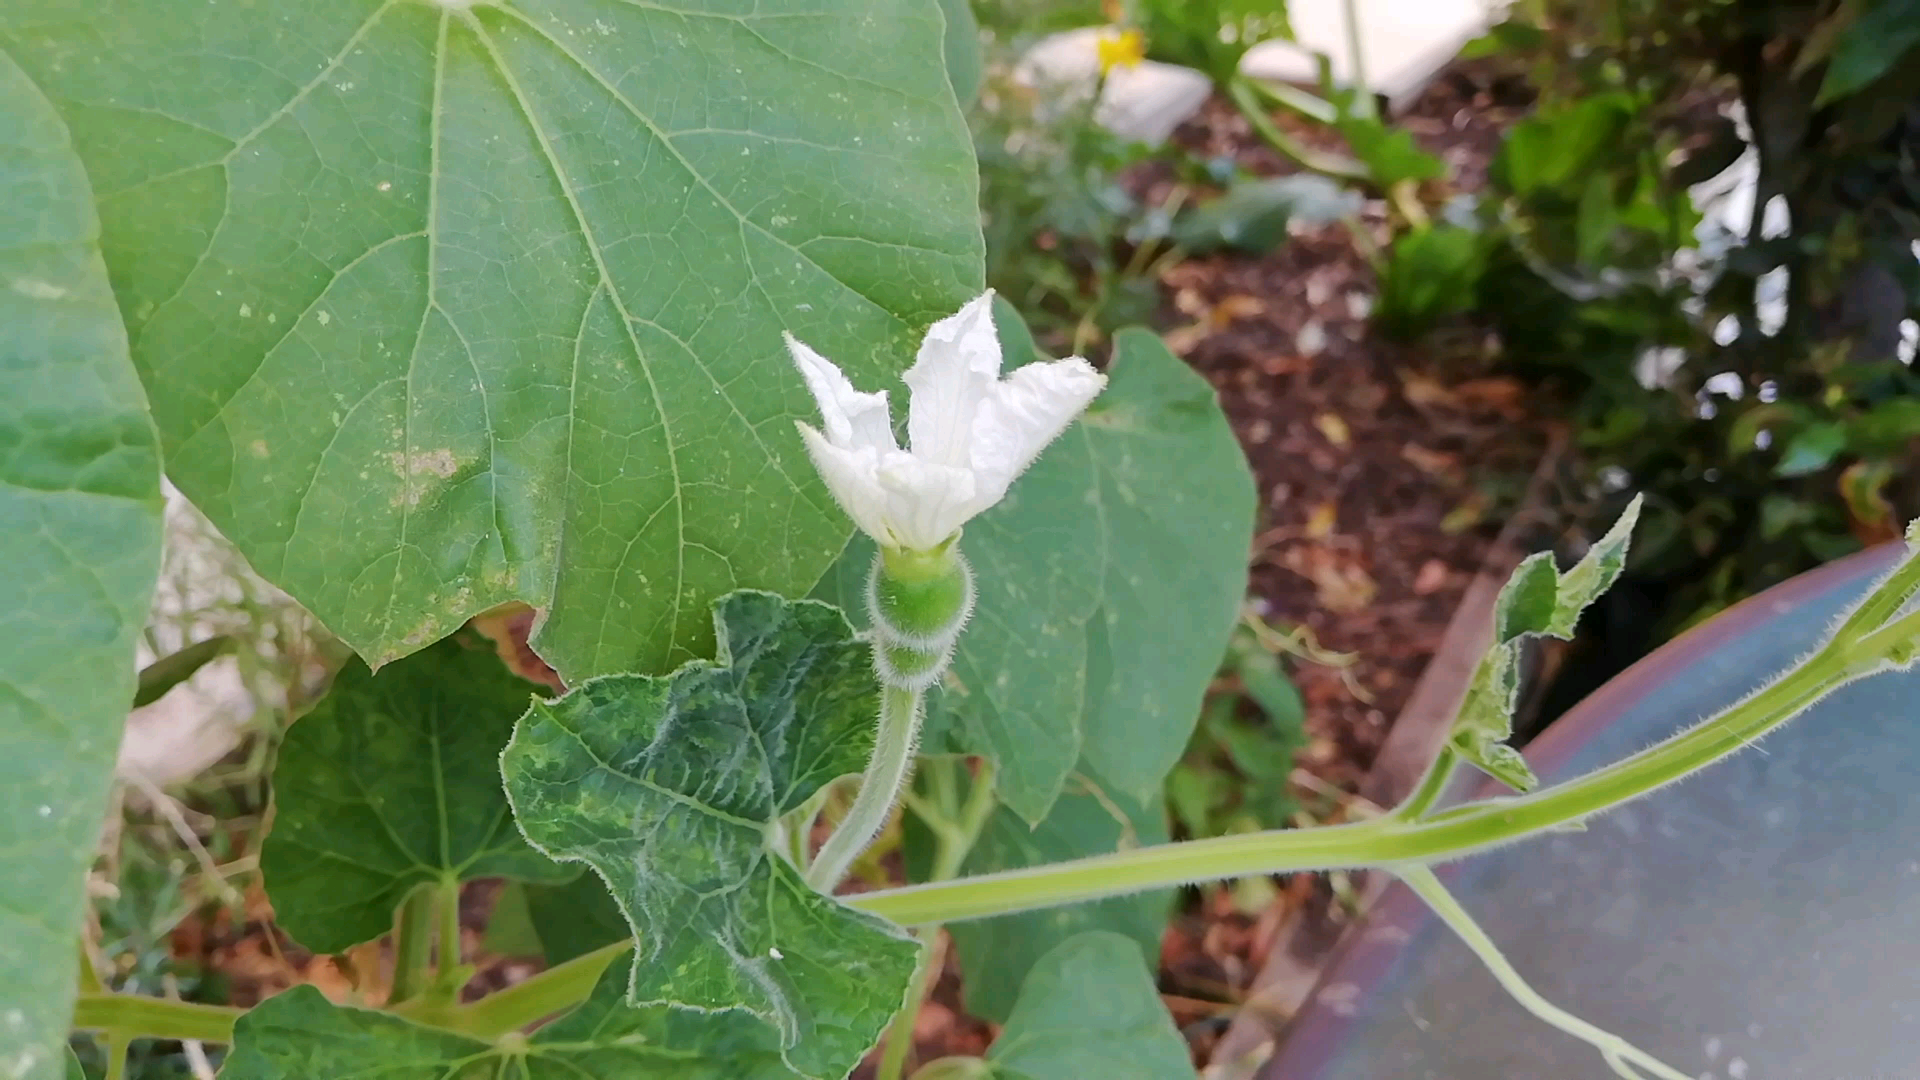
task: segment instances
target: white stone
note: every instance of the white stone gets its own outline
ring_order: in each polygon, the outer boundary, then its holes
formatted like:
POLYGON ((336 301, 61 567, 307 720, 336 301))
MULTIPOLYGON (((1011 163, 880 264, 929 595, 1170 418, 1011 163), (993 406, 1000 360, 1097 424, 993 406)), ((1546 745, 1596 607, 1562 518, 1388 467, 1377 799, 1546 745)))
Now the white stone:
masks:
MULTIPOLYGON (((1465 44, 1484 34, 1505 7, 1494 0, 1351 0, 1359 25, 1359 40, 1364 73, 1373 92, 1386 97, 1395 111, 1408 105, 1465 44)), ((1352 51, 1347 25, 1347 4, 1341 0, 1298 0, 1288 5, 1288 15, 1296 40, 1261 42, 1244 55, 1240 70, 1249 77, 1316 86, 1320 80, 1317 53, 1328 57, 1332 77, 1337 85, 1350 85, 1353 79, 1352 51)))

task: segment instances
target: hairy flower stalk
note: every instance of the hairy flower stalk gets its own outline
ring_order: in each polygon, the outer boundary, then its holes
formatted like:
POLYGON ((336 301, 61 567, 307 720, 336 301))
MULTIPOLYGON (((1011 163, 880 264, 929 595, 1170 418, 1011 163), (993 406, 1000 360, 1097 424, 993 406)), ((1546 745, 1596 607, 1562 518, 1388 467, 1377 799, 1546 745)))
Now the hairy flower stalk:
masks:
POLYGON ((975 601, 972 571, 957 548, 963 524, 1000 501, 1012 483, 1100 392, 1106 380, 1081 357, 1029 364, 1001 378, 1002 355, 992 316, 991 290, 929 328, 912 368, 902 377, 910 389, 907 449, 895 441, 886 392, 858 392, 837 366, 790 335, 785 342, 821 412, 822 428, 798 424, 810 455, 836 501, 879 548, 868 581, 866 601, 877 677, 883 689, 875 749, 854 804, 806 873, 813 887, 831 891, 885 823, 911 773, 925 693, 942 678, 975 601))

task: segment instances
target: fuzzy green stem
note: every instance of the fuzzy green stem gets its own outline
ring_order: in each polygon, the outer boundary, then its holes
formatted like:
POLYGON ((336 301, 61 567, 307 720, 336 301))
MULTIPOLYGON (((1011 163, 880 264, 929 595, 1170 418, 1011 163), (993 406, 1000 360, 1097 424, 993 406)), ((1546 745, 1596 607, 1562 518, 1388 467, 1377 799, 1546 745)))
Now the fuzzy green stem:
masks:
MULTIPOLYGON (((994 792, 994 767, 990 761, 983 762, 963 804, 958 795, 955 774, 963 770, 964 764, 951 759, 937 759, 925 775, 934 794, 931 807, 924 804, 919 812, 935 837, 934 859, 928 881, 945 881, 957 875, 997 802, 994 792)), ((935 925, 921 928, 920 935, 928 943, 903 1006, 891 1022, 875 1080, 901 1080, 912 1047, 917 1018, 926 997, 944 965, 943 927, 935 925)))
POLYGON ((79 994, 75 1003, 73 1026, 76 1030, 94 1030, 126 1037, 153 1037, 221 1043, 231 1042, 234 1024, 245 1011, 240 1009, 109 992, 79 994))
POLYGON ((1390 814, 1396 820, 1418 820, 1424 817, 1441 796, 1454 774, 1459 763, 1457 751, 1450 740, 1444 743, 1413 792, 1390 814))
POLYGON ((585 999, 607 967, 626 954, 634 942, 626 938, 563 963, 529 979, 489 995, 472 1004, 430 1009, 397 1008, 396 1013, 414 1021, 461 1032, 480 1039, 490 1040, 566 1010, 585 999))
POLYGON ((903 1008, 897 1012, 889 1026, 874 1080, 902 1080, 907 1062, 913 1048, 913 1037, 921 1005, 944 964, 944 948, 940 927, 929 927, 922 932, 927 943, 908 989, 903 1008))
POLYGON ((131 1037, 118 1032, 109 1032, 105 1040, 106 1065, 105 1080, 124 1080, 131 1037))
POLYGON ((1343 0, 1345 34, 1350 60, 1350 71, 1355 115, 1372 118, 1378 113, 1366 72, 1357 0, 1343 0))
POLYGON ((884 686, 874 750, 851 809, 829 837, 807 871, 806 880, 815 889, 829 893, 841 882, 849 867, 885 825, 912 770, 922 710, 922 694, 915 690, 884 686))
POLYGON ((394 971, 390 1000, 397 1002, 411 998, 426 990, 434 931, 435 905, 438 890, 430 886, 421 886, 412 891, 401 904, 396 920, 394 951, 394 971))
POLYGON ((461 963, 462 943, 460 920, 460 907, 461 893, 460 884, 457 879, 443 883, 438 896, 441 920, 438 947, 437 969, 442 978, 452 977, 461 963))
POLYGON ((1531 987, 1504 956, 1468 912, 1463 909, 1430 868, 1419 866, 1394 868, 1394 872, 1454 931, 1516 1002, 1540 1020, 1597 1048, 1618 1074, 1631 1080, 1645 1080, 1628 1066, 1629 1062, 1652 1072, 1662 1080, 1692 1080, 1688 1076, 1672 1068, 1618 1036, 1597 1027, 1552 1004, 1531 987))
POLYGON ((1700 724, 1613 765, 1564 784, 1492 803, 1459 808, 1440 821, 1411 822, 1390 818, 1304 830, 1278 830, 1153 846, 1027 869, 862 894, 850 903, 906 926, 945 922, 1031 910, 1219 878, 1448 860, 1602 812, 1678 780, 1746 747, 1848 682, 1884 669, 1888 655, 1911 655, 1920 624, 1917 612, 1843 647, 1825 649, 1807 663, 1700 724))

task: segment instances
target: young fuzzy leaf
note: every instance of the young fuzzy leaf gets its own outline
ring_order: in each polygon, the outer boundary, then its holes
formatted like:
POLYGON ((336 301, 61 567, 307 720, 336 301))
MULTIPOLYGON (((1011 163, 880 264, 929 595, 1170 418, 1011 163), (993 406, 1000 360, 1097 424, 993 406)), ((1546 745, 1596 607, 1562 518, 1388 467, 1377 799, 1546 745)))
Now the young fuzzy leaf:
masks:
POLYGON ((1571 640, 1582 613, 1617 580, 1624 569, 1631 532, 1638 519, 1643 499, 1637 495, 1607 533, 1564 575, 1557 571, 1550 552, 1537 553, 1522 560, 1496 599, 1494 643, 1476 671, 1453 727, 1452 744, 1464 759, 1520 791, 1531 790, 1538 782, 1521 755, 1504 742, 1512 735, 1514 710, 1517 704, 1523 649, 1528 638, 1547 637, 1571 640))
POLYGON ((634 930, 637 955, 628 996, 634 1005, 749 1011, 776 1028, 792 1067, 808 1077, 843 1077, 877 1040, 912 976, 920 947, 897 928, 811 890, 795 868, 767 848, 767 827, 838 776, 860 771, 871 752, 879 698, 868 650, 836 608, 813 601, 790 602, 770 593, 740 590, 715 603, 716 661, 691 661, 670 676, 610 676, 588 681, 558 700, 533 704, 500 759, 507 792, 526 838, 555 859, 585 862, 603 878, 634 930))
POLYGON ((1625 566, 1632 531, 1637 523, 1643 504, 1643 497, 1637 494, 1606 534, 1590 548, 1580 560, 1560 577, 1556 605, 1546 634, 1570 641, 1581 614, 1617 581, 1625 566))
POLYGON ((1551 552, 1538 552, 1522 560, 1498 595, 1495 607, 1495 647, 1502 647, 1529 635, 1544 633, 1551 625, 1558 604, 1559 575, 1551 552))

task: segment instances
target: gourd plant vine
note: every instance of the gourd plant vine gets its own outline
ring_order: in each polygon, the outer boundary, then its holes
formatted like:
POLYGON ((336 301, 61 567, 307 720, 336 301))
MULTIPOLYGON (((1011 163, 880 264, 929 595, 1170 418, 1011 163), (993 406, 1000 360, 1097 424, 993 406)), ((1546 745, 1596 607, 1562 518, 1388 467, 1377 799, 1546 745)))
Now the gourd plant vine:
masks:
MULTIPOLYGON (((0 922, 0 1077, 42 1079, 78 1066, 61 1048, 70 1028, 105 1033, 112 1053, 141 1036, 228 1042, 227 1078, 508 1076, 845 1077, 892 1026, 906 1033, 943 924, 967 971, 968 1007, 1005 1025, 987 1059, 930 1063, 924 1076, 1177 1075, 1186 1059, 1144 966, 1172 885, 1204 879, 1336 867, 1389 866, 1437 908, 1531 1010, 1592 1044, 1622 1076, 1679 1074, 1538 998, 1424 867, 1592 816, 1730 755, 1847 681, 1913 662, 1920 560, 1905 561, 1801 665, 1716 717, 1603 771, 1540 791, 1506 742, 1523 640, 1566 633, 1624 560, 1632 512, 1568 572, 1536 556, 1501 594, 1496 640, 1443 754, 1406 805, 1356 824, 1169 844, 1156 802, 1233 627, 1253 524, 1252 479, 1209 389, 1146 330, 1121 331, 1106 369, 1041 357, 1015 312, 984 295, 975 170, 960 103, 979 71, 958 0, 816 0, 810 5, 582 0, 11 0, 0 16, 0 547, 15 568, 0 588, 33 630, 0 649, 0 846, 8 860, 0 922), (161 460, 168 475, 253 563, 359 653, 281 746, 260 870, 281 927, 310 950, 336 953, 392 933, 392 977, 337 1002, 303 986, 246 1011, 112 993, 73 951, 121 719, 136 690, 128 659, 157 573, 161 460), (521 984, 469 1002, 457 901, 476 878, 500 879, 550 967, 521 984), (506 603, 538 611, 532 645, 570 689, 558 696, 519 678, 460 628, 506 603), (832 895, 900 806, 906 886, 832 895), (1440 809, 1437 797, 1460 766, 1478 766, 1524 793, 1440 809), (914 352, 903 448, 883 393, 914 352), (836 784, 856 794, 817 854, 809 841, 836 784), (1062 1002, 1088 992, 1109 1007, 1063 1015, 1062 1002)), ((880 1074, 900 1076, 905 1039, 892 1038, 880 1074)))

